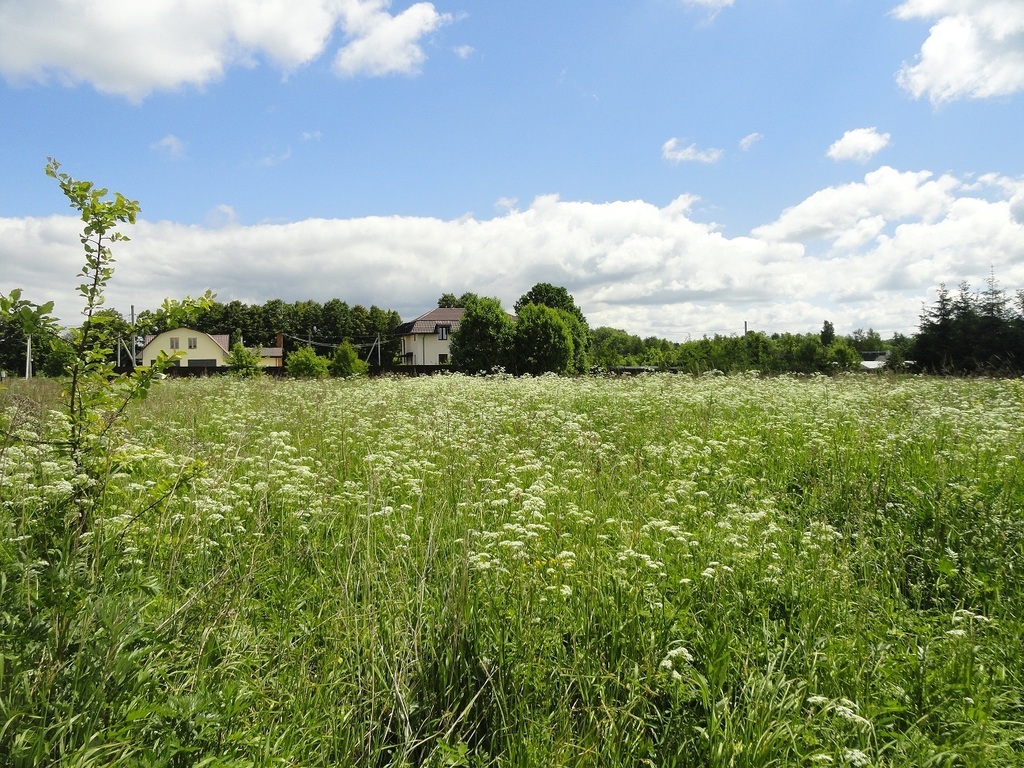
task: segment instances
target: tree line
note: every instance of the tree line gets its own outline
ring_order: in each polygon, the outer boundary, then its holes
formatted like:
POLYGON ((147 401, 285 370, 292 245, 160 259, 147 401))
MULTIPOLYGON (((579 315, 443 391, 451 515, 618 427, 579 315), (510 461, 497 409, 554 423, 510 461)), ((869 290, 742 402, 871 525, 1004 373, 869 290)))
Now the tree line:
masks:
MULTIPOLYGON (((310 300, 288 302, 278 299, 272 299, 263 304, 247 304, 236 300, 227 303, 213 302, 208 308, 196 313, 189 326, 206 333, 230 335, 232 345, 239 343, 247 347, 274 347, 278 334, 283 335, 286 354, 308 345, 327 354, 345 340, 357 348, 373 346, 379 337, 383 345, 382 359, 391 359, 399 352, 400 342, 393 333, 403 320, 396 311, 372 306, 368 309, 360 304, 351 305, 335 297, 323 303, 310 300)), ((158 333, 168 329, 165 311, 145 312, 139 314, 138 325, 146 333, 158 333)))
POLYGON ((1024 289, 1009 297, 992 275, 981 292, 973 291, 967 282, 961 282, 955 295, 942 284, 935 302, 921 311, 918 333, 913 335, 895 334, 885 339, 872 328, 856 330, 847 335, 837 335, 831 321, 825 320, 820 331, 805 334, 749 332, 742 335, 716 335, 678 343, 654 336, 643 338, 620 329, 602 326, 592 330, 567 289, 542 282, 515 302, 516 318, 505 312, 499 300, 470 293, 457 297, 449 293, 439 299, 438 306, 467 307, 461 326, 451 340, 453 368, 472 373, 502 368, 512 373, 578 373, 593 369, 642 368, 700 373, 715 370, 727 373, 755 370, 765 373, 828 373, 860 369, 862 360, 883 357, 889 370, 909 370, 941 374, 1019 374, 1024 372, 1024 289))
POLYGON ((915 338, 913 352, 916 362, 923 370, 959 374, 1005 373, 1018 374, 1024 372, 1024 290, 1019 290, 1011 298, 998 285, 994 276, 990 276, 982 292, 973 291, 967 282, 961 282, 956 293, 951 293, 945 285, 940 286, 936 301, 922 313, 918 333, 915 338))
MULTIPOLYGON (((635 367, 700 373, 715 370, 728 373, 751 370, 767 373, 826 373, 857 369, 866 353, 885 354, 889 368, 953 374, 1018 374, 1024 371, 1024 289, 1008 296, 991 276, 980 293, 962 281, 954 293, 942 285, 934 302, 922 310, 916 335, 896 334, 886 340, 871 328, 839 336, 827 319, 820 331, 806 334, 749 332, 742 335, 716 335, 678 343, 654 336, 644 338, 610 326, 593 329, 567 289, 540 282, 516 301, 510 314, 498 299, 470 293, 441 295, 438 307, 465 307, 460 329, 451 336, 451 368, 469 373, 503 370, 517 375, 542 373, 579 374, 590 370, 635 367)), ((205 333, 230 335, 233 355, 238 345, 251 348, 275 345, 278 334, 283 334, 286 360, 302 350, 292 366, 339 373, 362 370, 357 359, 377 356, 385 367, 398 363, 402 343, 395 331, 402 322, 398 312, 332 299, 326 302, 270 300, 263 304, 219 303, 208 294, 205 301, 189 302, 187 313, 181 313, 182 302, 167 300, 158 310, 141 312, 133 326, 114 309, 98 309, 92 322, 103 322, 113 338, 122 338, 121 351, 129 359, 132 338, 166 330, 179 321, 205 333)), ((17 314, 0 313, 0 369, 16 375, 25 369, 26 329, 17 314)), ((62 375, 68 363, 70 331, 38 335, 33 350, 36 371, 53 376, 62 375)), ((252 365, 240 356, 239 365, 252 365)))
POLYGON ((620 329, 601 327, 591 330, 585 316, 565 288, 539 282, 514 304, 515 316, 506 312, 497 298, 483 298, 471 293, 458 297, 446 293, 438 300, 438 307, 466 307, 459 329, 451 336, 451 361, 454 369, 469 373, 501 369, 517 375, 550 372, 569 374, 634 367, 662 370, 681 370, 697 373, 713 370, 731 372, 755 369, 768 373, 795 372, 831 372, 858 368, 862 358, 861 351, 876 350, 880 353, 907 346, 907 339, 901 336, 885 343, 876 332, 858 330, 850 337, 836 337, 832 324, 826 320, 820 333, 806 335, 749 333, 743 336, 717 336, 679 344, 654 336, 644 339, 620 329))
POLYGON ((603 327, 594 330, 591 364, 599 367, 638 366, 674 369, 697 373, 718 369, 727 373, 754 369, 767 373, 799 372, 807 373, 857 369, 862 358, 885 354, 887 368, 938 374, 971 375, 1018 375, 1024 372, 1024 289, 1011 296, 999 287, 994 276, 990 276, 983 291, 973 291, 968 282, 961 282, 955 294, 942 285, 933 304, 923 309, 916 335, 896 334, 886 340, 871 328, 843 336, 837 335, 831 322, 825 320, 821 332, 803 334, 750 332, 740 336, 714 336, 678 343, 655 337, 641 338, 618 329, 603 327))
POLYGON ((697 374, 715 370, 727 373, 755 370, 765 373, 826 373, 858 369, 862 360, 861 352, 875 351, 882 353, 891 349, 892 345, 882 341, 874 331, 855 333, 858 338, 830 336, 831 323, 826 322, 819 333, 795 334, 790 333, 774 334, 752 331, 740 336, 717 335, 678 343, 654 337, 644 339, 617 329, 603 327, 595 330, 593 364, 601 368, 638 367, 678 370, 697 374))
MULTIPOLYGON (((395 332, 402 319, 396 311, 331 299, 321 304, 313 300, 289 302, 273 298, 263 304, 248 304, 238 301, 220 303, 207 293, 204 301, 189 303, 187 312, 180 311, 183 302, 167 299, 159 309, 141 311, 133 324, 118 311, 108 308, 97 310, 95 321, 103 322, 114 339, 121 339, 111 356, 127 365, 137 340, 182 325, 213 335, 229 335, 232 350, 239 345, 249 349, 275 346, 278 335, 283 335, 285 356, 308 346, 321 355, 333 357, 337 348, 344 343, 365 358, 372 353, 376 361, 378 338, 380 343, 380 360, 389 363, 399 354, 401 343, 395 332)), ((20 319, 10 314, 0 313, 0 369, 11 373, 24 371, 27 336, 20 319)), ((32 352, 35 370, 49 376, 62 376, 69 359, 69 330, 62 333, 50 333, 34 339, 32 352)))

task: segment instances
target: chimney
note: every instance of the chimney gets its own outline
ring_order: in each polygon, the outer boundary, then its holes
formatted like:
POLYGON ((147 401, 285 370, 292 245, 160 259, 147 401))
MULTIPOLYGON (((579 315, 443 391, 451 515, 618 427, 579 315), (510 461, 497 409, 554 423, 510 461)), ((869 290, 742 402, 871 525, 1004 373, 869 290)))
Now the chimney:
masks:
POLYGON ((276 336, 276 347, 282 349, 284 345, 284 338, 283 333, 278 333, 276 336))

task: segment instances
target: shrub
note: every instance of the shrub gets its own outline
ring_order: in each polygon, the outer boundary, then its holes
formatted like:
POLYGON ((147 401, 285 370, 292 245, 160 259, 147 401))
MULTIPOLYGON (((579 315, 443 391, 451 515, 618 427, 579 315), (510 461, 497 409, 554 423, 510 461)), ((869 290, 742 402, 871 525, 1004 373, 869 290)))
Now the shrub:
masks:
POLYGON ((306 346, 288 354, 285 367, 288 375, 295 378, 320 379, 325 378, 328 374, 328 363, 327 359, 317 354, 312 347, 306 346))
POLYGON ((262 375, 262 368, 259 354, 244 347, 240 342, 236 342, 232 347, 227 360, 231 373, 245 379, 262 375))
POLYGON ((365 375, 369 368, 368 364, 360 359, 356 351, 349 342, 345 341, 337 347, 329 364, 330 375, 337 377, 347 377, 365 375))

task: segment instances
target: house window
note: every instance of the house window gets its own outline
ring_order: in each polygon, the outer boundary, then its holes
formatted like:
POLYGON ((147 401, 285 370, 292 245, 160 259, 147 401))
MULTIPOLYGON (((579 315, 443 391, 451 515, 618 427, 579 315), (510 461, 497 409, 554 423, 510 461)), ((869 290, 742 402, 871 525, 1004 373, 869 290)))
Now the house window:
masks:
POLYGON ((438 359, 438 363, 441 365, 445 365, 449 364, 449 354, 440 353, 438 359))
POLYGON ((437 331, 437 337, 439 341, 443 341, 448 340, 449 336, 449 326, 438 326, 437 331))
POLYGON ((198 339, 197 337, 188 337, 188 349, 192 350, 197 349, 197 345, 198 339))
POLYGON ((169 348, 172 350, 179 350, 179 337, 170 337, 169 342, 169 348))

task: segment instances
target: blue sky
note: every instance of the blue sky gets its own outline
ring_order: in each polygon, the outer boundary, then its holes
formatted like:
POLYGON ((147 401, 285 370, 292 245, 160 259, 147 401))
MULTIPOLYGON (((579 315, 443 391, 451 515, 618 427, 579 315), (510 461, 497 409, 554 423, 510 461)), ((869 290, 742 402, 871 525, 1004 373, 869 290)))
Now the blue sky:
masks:
POLYGON ((69 172, 140 200, 144 214, 119 256, 109 303, 125 312, 211 289, 225 302, 333 298, 396 309, 408 319, 431 307, 442 292, 474 291, 512 302, 538 280, 567 286, 592 322, 680 340, 750 327, 767 331, 815 331, 829 318, 841 333, 872 326, 883 333, 910 332, 940 282, 981 284, 992 270, 1008 291, 1024 287, 1024 7, 1019 0, 647 0, 591 3, 345 0, 172 0, 144 5, 126 0, 1 0, 0 16, 0 293, 20 286, 31 299, 56 301, 63 316, 73 318, 78 226, 43 166, 51 155, 69 172))

